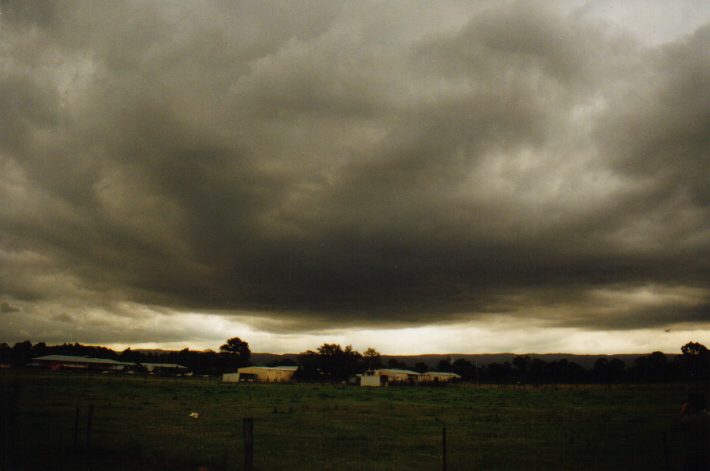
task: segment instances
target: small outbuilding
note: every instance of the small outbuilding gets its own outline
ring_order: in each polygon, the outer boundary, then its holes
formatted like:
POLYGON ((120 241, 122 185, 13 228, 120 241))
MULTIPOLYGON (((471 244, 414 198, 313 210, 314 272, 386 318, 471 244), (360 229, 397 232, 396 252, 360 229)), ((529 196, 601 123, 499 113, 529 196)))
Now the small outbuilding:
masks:
POLYGON ((298 368, 297 366, 281 366, 273 367, 251 366, 238 369, 237 373, 224 373, 221 379, 225 382, 291 382, 298 368))
POLYGON ((156 374, 171 375, 180 375, 184 374, 188 372, 188 368, 182 365, 177 364, 159 363, 140 363, 140 366, 144 368, 148 373, 156 374))
POLYGON ((461 376, 452 372, 429 371, 424 373, 419 373, 415 371, 396 369, 379 369, 367 371, 363 375, 358 375, 360 381, 360 385, 364 387, 372 387, 385 386, 389 384, 417 384, 448 383, 454 381, 460 380, 461 376))
POLYGON ((416 371, 397 369, 391 369, 381 369, 366 371, 360 378, 360 385, 364 387, 375 387, 390 384, 414 384, 418 382, 420 374, 416 371))
POLYGON ((461 376, 455 373, 451 372, 429 371, 420 375, 419 381, 427 383, 446 383, 459 380, 461 379, 461 376))

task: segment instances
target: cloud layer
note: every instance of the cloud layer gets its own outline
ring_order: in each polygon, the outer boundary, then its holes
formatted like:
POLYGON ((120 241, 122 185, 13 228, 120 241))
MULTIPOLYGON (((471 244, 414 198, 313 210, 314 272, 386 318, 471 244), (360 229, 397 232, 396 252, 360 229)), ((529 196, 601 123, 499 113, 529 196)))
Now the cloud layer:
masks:
MULTIPOLYGON (((251 323, 266 331, 309 330, 339 327, 417 326, 507 317, 523 324, 607 331, 710 323, 710 26, 677 21, 679 29, 658 45, 602 15, 591 4, 481 2, 473 6, 459 3, 281 2, 42 3, 11 1, 2 4, 0 43, 0 294, 3 314, 17 317, 11 336, 40 324, 62 332, 91 312, 115 327, 111 332, 118 340, 146 341, 151 335, 116 326, 142 312, 204 312, 251 317, 251 323)), ((684 10, 710 15, 706 8, 687 2, 684 10)))

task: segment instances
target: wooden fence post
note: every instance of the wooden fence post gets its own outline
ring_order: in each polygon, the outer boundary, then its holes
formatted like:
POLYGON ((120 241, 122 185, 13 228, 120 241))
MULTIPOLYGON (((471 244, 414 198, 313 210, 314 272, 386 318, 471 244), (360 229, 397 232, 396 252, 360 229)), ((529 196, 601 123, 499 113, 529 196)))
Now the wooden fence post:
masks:
POLYGON ((244 418, 243 421, 244 454, 244 471, 253 471, 253 453, 254 449, 253 426, 253 418, 244 418))
POLYGON ((442 469, 443 471, 447 471, 447 452, 446 433, 446 429, 445 425, 442 429, 442 469))
POLYGON ((0 391, 0 442, 0 469, 3 471, 10 471, 10 451, 12 448, 10 441, 14 432, 14 425, 16 413, 17 402, 15 396, 15 391, 11 388, 2 388, 0 391))
POLYGON ((3 443, 0 443, 0 451, 2 454, 0 457, 0 469, 3 471, 10 471, 11 467, 10 453, 14 446, 15 435, 16 431, 18 391, 14 388, 0 389, 0 439, 3 443))
POLYGON ((663 456, 664 470, 666 471, 670 470, 670 464, 668 451, 667 433, 664 431, 662 434, 663 456))
POLYGON ((76 453, 78 450, 78 438, 79 428, 80 412, 80 408, 76 406, 75 414, 74 429, 73 444, 73 448, 76 453))
POLYGON ((86 446, 87 450, 91 450, 92 430, 93 422, 94 408, 94 404, 90 404, 89 406, 87 419, 86 440, 86 446))
POLYGON ((9 446, 9 425, 8 421, 9 417, 9 413, 8 394, 4 388, 0 388, 0 470, 5 471, 9 469, 9 460, 8 455, 10 447, 9 446))

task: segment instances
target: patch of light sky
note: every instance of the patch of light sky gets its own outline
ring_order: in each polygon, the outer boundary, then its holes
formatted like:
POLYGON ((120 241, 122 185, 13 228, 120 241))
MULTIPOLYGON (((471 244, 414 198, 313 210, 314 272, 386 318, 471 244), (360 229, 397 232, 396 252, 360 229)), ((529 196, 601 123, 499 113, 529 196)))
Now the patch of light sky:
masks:
POLYGON ((690 33, 710 20, 710 2, 704 1, 683 0, 670 2, 662 0, 581 0, 569 2, 561 2, 562 7, 566 6, 570 11, 581 16, 600 20, 609 23, 629 32, 644 43, 651 45, 658 45, 672 41, 690 33))
POLYGON ((236 336, 248 341, 253 352, 288 353, 298 353, 309 349, 314 350, 324 343, 338 343, 344 346, 349 345, 361 352, 371 346, 383 354, 414 354, 475 353, 505 352, 517 354, 532 353, 571 353, 575 354, 640 353, 658 350, 670 353, 679 352, 681 346, 691 340, 710 345, 710 332, 704 329, 681 327, 670 331, 659 337, 659 329, 642 329, 622 331, 588 331, 572 328, 559 328, 522 326, 514 321, 504 321, 456 324, 452 325, 385 329, 331 329, 310 333, 272 333, 261 331, 247 324, 217 315, 201 314, 175 314, 170 316, 170 322, 181 325, 185 330, 193 332, 194 338, 178 342, 115 343, 108 346, 120 350, 127 348, 180 349, 184 348, 217 350, 226 338, 236 336))

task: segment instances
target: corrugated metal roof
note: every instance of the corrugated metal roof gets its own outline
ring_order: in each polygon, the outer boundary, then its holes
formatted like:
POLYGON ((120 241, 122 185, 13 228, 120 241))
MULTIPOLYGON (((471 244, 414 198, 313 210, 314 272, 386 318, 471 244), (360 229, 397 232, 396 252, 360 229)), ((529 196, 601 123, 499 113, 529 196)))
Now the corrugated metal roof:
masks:
POLYGON ((445 376, 454 376, 459 377, 461 376, 457 374, 452 372, 429 371, 428 371, 422 374, 426 375, 430 375, 445 376))
POLYGON ((376 373, 380 375, 384 372, 389 372, 395 374, 401 374, 414 375, 418 376, 421 374, 417 372, 409 370, 397 369, 387 368, 383 368, 385 369, 379 369, 375 370, 376 373))
POLYGON ((243 367, 238 369, 239 373, 243 370, 267 370, 286 371, 295 372, 298 368, 298 366, 278 366, 274 367, 256 366, 250 366, 248 367, 243 367))
POLYGON ((65 355, 47 355, 44 356, 33 358, 33 361, 40 361, 63 362, 102 364, 121 365, 130 365, 133 363, 120 362, 115 360, 86 357, 65 355))
POLYGON ((139 364, 147 368, 169 368, 184 369, 188 369, 185 366, 177 364, 154 363, 153 363, 141 363, 139 364))

